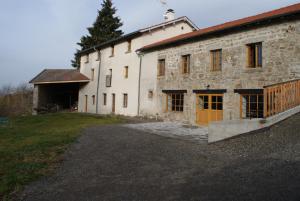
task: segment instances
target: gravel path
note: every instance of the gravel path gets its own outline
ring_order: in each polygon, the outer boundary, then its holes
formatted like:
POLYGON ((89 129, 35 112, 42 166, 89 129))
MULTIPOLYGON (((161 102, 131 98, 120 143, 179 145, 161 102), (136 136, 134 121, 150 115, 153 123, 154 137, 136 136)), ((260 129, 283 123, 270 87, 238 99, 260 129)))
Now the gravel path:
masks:
POLYGON ((55 174, 32 184, 27 187, 18 200, 35 201, 94 201, 98 200, 109 201, 183 201, 187 200, 196 201, 226 201, 230 200, 239 201, 300 201, 300 113, 290 119, 279 124, 266 131, 252 135, 248 135, 211 145, 194 143, 195 142, 165 137, 122 126, 107 126, 90 128, 86 130, 84 134, 65 156, 65 160, 55 174))

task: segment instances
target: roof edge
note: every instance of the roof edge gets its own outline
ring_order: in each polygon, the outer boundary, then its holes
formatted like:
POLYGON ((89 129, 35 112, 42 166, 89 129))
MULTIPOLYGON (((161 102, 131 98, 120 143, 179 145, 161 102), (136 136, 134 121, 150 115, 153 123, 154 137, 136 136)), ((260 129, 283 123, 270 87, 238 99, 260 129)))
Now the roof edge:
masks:
POLYGON ((300 3, 296 4, 265 12, 255 15, 246 17, 231 21, 208 27, 194 32, 188 33, 173 37, 145 46, 138 50, 138 51, 143 52, 152 51, 163 48, 163 46, 171 46, 174 44, 182 43, 190 39, 192 39, 203 36, 224 31, 257 23, 262 22, 273 19, 279 19, 283 17, 288 16, 294 15, 300 13, 300 3))
POLYGON ((184 16, 183 16, 167 22, 165 22, 148 27, 146 28, 140 29, 136 31, 129 33, 119 37, 100 44, 94 46, 85 50, 79 52, 78 55, 83 55, 88 54, 97 50, 107 47, 111 45, 115 45, 126 40, 136 38, 142 34, 150 30, 150 31, 156 29, 175 23, 182 21, 188 22, 187 23, 187 24, 196 30, 200 30, 199 29, 188 17, 184 16))

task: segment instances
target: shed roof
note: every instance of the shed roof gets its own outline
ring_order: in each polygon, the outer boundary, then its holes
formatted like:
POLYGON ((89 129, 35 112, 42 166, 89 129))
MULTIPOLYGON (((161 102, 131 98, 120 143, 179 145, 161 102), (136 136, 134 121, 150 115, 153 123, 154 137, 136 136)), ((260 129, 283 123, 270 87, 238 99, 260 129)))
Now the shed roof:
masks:
POLYGON ((81 74, 78 70, 72 69, 45 69, 30 81, 30 83, 35 84, 46 84, 65 83, 72 83, 89 82, 90 80, 85 75, 81 74))
POLYGON ((199 38, 209 35, 220 33, 220 32, 253 24, 260 22, 266 21, 277 18, 281 18, 290 15, 299 14, 300 12, 300 3, 298 3, 293 5, 285 7, 253 16, 240 19, 228 22, 218 25, 198 30, 190 33, 184 34, 167 39, 158 42, 145 46, 138 51, 150 51, 156 49, 157 49, 170 45, 170 46, 179 43, 188 41, 192 39, 199 38))

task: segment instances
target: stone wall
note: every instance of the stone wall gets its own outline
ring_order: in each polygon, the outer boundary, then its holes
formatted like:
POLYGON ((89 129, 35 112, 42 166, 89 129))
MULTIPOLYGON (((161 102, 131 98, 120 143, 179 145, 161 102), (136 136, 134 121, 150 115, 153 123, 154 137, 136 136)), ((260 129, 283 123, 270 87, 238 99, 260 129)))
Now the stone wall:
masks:
POLYGON ((194 124, 196 120, 196 97, 191 90, 200 89, 206 89, 209 84, 211 89, 225 89, 228 91, 224 95, 224 120, 235 120, 240 118, 240 95, 234 93, 234 89, 261 89, 266 85, 273 84, 297 78, 300 78, 300 20, 271 25, 211 38, 162 50, 158 52, 158 59, 162 58, 166 58, 166 76, 157 79, 157 83, 158 102, 160 110, 160 116, 166 119, 185 121, 194 124), (180 113, 166 112, 164 110, 166 98, 162 90, 179 90, 177 89, 188 90, 187 95, 185 93, 184 112, 180 113), (247 50, 246 45, 251 43, 262 42, 263 62, 262 68, 247 68, 247 50), (210 69, 210 50, 222 49, 222 72, 212 72, 210 69), (181 72, 181 55, 191 54, 190 74, 184 76, 181 72))

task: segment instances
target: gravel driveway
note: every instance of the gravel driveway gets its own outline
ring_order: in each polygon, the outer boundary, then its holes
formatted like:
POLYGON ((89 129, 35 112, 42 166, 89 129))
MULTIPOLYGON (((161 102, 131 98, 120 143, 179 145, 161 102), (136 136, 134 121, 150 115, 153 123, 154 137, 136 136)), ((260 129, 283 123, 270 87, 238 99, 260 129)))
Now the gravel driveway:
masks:
POLYGON ((233 139, 213 145, 201 144, 183 140, 156 135, 120 125, 89 128, 76 144, 74 144, 67 154, 60 168, 52 176, 45 178, 26 187, 19 200, 38 201, 94 201, 98 200, 105 201, 158 201, 173 200, 183 201, 187 200, 196 201, 226 201, 230 200, 239 201, 300 201, 300 113, 290 119, 279 124, 266 131, 233 139))

